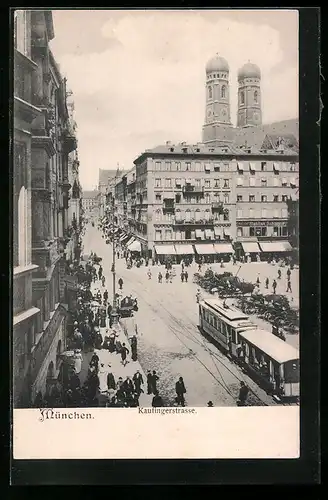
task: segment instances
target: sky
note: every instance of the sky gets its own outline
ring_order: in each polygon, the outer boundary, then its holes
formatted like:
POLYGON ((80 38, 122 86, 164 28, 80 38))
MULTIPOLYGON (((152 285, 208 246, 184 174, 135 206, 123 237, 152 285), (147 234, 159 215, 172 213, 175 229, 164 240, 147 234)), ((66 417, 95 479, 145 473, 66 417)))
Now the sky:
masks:
POLYGON ((261 67, 262 79, 261 83, 263 123, 298 117, 298 12, 291 10, 264 10, 260 11, 230 10, 203 11, 191 10, 177 11, 81 10, 53 10, 53 17, 55 36, 51 48, 74 99, 74 117, 77 124, 78 151, 80 163, 80 180, 84 189, 94 189, 98 183, 98 169, 116 169, 119 163, 120 168, 128 170, 133 167, 133 161, 145 150, 170 141, 174 143, 185 141, 192 144, 200 142, 205 115, 205 64, 216 52, 230 63, 230 98, 232 123, 236 125, 237 83, 237 70, 249 60, 261 67))

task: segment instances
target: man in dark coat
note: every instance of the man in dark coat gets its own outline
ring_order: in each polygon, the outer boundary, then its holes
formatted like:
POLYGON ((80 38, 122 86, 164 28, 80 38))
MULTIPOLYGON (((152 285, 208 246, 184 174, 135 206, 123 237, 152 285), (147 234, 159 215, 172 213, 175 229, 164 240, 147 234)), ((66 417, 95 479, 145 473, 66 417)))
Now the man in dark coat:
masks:
POLYGON ((110 371, 107 375, 107 384, 108 390, 113 389, 115 390, 116 389, 116 385, 114 376, 110 371))
POLYGON ((106 289, 103 294, 103 299, 105 303, 108 301, 108 292, 106 289))
POLYGON ((135 387, 135 391, 139 396, 142 391, 141 386, 144 383, 143 378, 139 371, 139 370, 134 374, 133 379, 133 380, 135 387))
POLYGON ((102 266, 100 266, 98 272, 98 276, 100 281, 102 277, 103 270, 102 266))
POLYGON ((185 280, 187 283, 188 281, 188 272, 186 271, 184 272, 185 280))
POLYGON ((152 374, 150 370, 148 370, 147 373, 147 394, 149 395, 153 393, 152 378, 152 374))
POLYGON ((185 406, 185 402, 184 395, 186 392, 186 390, 183 379, 181 376, 176 383, 176 392, 177 396, 176 400, 178 404, 181 404, 181 406, 185 406))
POLYGON ((155 394, 157 390, 157 382, 159 379, 159 378, 156 373, 156 371, 153 371, 152 374, 152 390, 153 394, 155 394))
POLYGON ((152 400, 152 407, 164 407, 164 404, 162 398, 159 394, 158 391, 155 391, 154 396, 152 400))
POLYGON ((133 393, 134 389, 134 385, 130 377, 128 376, 127 375, 126 379, 123 384, 123 389, 125 393, 125 394, 130 395, 133 393))
POLYGON ((120 290, 122 290, 123 286, 123 279, 121 278, 119 278, 118 282, 120 290))
POLYGON ((131 339, 131 357, 132 361, 136 361, 137 359, 137 338, 134 334, 131 339))
POLYGON ((124 342, 122 345, 122 347, 120 352, 121 356, 121 361, 124 367, 127 363, 127 354, 129 354, 129 351, 126 346, 124 342))
POLYGON ((246 402, 249 390, 246 384, 242 381, 240 382, 239 399, 239 400, 237 404, 240 406, 246 406, 246 402))

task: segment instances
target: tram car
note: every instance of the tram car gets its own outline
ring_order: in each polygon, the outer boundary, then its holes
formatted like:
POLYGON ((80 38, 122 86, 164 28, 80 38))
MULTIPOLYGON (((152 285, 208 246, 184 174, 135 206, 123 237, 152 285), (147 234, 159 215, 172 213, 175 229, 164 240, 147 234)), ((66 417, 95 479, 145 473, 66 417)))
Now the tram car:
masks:
POLYGON ((281 398, 299 398, 299 355, 296 349, 274 335, 270 332, 260 329, 241 311, 235 307, 226 305, 225 301, 215 298, 202 300, 199 304, 199 325, 202 331, 212 338, 226 354, 239 363, 255 381, 270 393, 281 398))
POLYGON ((122 317, 129 317, 133 316, 134 312, 138 310, 138 307, 137 300, 132 298, 133 297, 126 296, 120 301, 119 310, 119 315, 122 317))

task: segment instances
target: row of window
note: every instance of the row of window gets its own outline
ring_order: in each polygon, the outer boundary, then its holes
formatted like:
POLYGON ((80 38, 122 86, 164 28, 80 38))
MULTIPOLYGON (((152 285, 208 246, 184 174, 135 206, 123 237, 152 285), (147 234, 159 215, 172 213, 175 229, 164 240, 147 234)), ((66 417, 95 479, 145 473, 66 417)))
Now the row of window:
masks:
POLYGON ((178 222, 182 220, 189 222, 193 220, 197 222, 198 221, 203 220, 208 221, 212 220, 221 221, 229 221, 229 212, 227 209, 223 214, 213 213, 208 209, 204 211, 197 209, 195 211, 187 209, 187 211, 175 210, 175 214, 169 213, 164 213, 159 209, 155 211, 155 221, 158 222, 164 221, 170 223, 174 221, 174 220, 178 222))
MULTIPOLYGON (((181 194, 177 193, 174 198, 176 203, 191 204, 203 204, 218 203, 222 202, 226 204, 230 204, 230 197, 228 193, 222 193, 224 194, 216 193, 204 193, 204 196, 190 195, 190 193, 186 196, 182 198, 181 194)), ((165 195, 159 194, 155 194, 155 202, 160 202, 165 199, 165 195)))
POLYGON ((261 226, 257 227, 237 227, 237 237, 262 237, 260 236, 267 237, 284 237, 288 236, 288 230, 287 226, 270 226, 266 227, 261 226))
MULTIPOLYGON (((222 86, 220 90, 220 94, 219 92, 220 98, 221 98, 225 99, 227 95, 227 89, 226 85, 222 85, 222 86)), ((213 98, 213 89, 210 85, 208 88, 208 98, 211 99, 213 98)))
POLYGON ((297 187, 297 182, 295 178, 288 179, 275 176, 268 178, 261 178, 261 179, 254 177, 247 177, 249 178, 239 177, 237 179, 237 187, 286 187, 288 186, 293 187, 297 187))
POLYGON ((207 77, 208 80, 215 78, 225 78, 227 77, 227 73, 210 73, 212 74, 208 74, 207 77))
POLYGON ((270 196, 271 200, 267 195, 250 195, 248 196, 248 200, 242 195, 237 195, 237 202, 241 202, 246 201, 253 203, 262 201, 261 202, 263 203, 268 202, 275 202, 273 203, 280 202, 287 202, 288 198, 288 195, 284 195, 280 196, 276 194, 273 194, 272 199, 270 196))
POLYGON ((288 212, 287 208, 277 209, 264 209, 258 210, 250 208, 251 209, 237 209, 237 218, 272 218, 288 218, 288 212))
POLYGON ((168 178, 163 179, 159 178, 155 178, 154 183, 154 188, 159 188, 163 187, 168 188, 175 187, 179 188, 184 185, 188 185, 200 188, 201 187, 209 188, 213 187, 217 188, 230 189, 230 179, 214 179, 212 183, 210 179, 202 181, 202 179, 184 179, 178 178, 174 179, 168 178))
MULTIPOLYGON (((215 172, 236 171, 236 167, 235 162, 231 163, 227 162, 200 162, 160 161, 155 161, 155 171, 179 171, 208 172, 213 171, 215 172)), ((241 176, 246 170, 253 174, 258 171, 267 172, 272 171, 277 174, 281 171, 297 171, 296 164, 293 162, 272 162, 262 161, 260 162, 237 162, 237 170, 241 176)))

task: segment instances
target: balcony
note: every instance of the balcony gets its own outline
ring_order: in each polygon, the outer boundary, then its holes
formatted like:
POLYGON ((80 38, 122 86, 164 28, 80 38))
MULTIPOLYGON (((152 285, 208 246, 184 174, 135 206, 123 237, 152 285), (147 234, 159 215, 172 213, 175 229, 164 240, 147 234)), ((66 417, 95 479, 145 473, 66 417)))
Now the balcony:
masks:
POLYGON ((213 213, 214 211, 216 212, 223 213, 224 209, 223 208, 223 203, 221 202, 213 202, 212 205, 212 209, 213 213))
POLYGON ((193 194, 204 195, 204 187, 202 186, 197 187, 192 185, 188 185, 183 186, 182 191, 184 194, 184 195, 193 194))
POLYGON ((175 204, 174 199, 164 199, 163 208, 163 212, 174 212, 175 210, 175 204))

